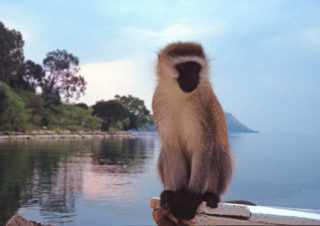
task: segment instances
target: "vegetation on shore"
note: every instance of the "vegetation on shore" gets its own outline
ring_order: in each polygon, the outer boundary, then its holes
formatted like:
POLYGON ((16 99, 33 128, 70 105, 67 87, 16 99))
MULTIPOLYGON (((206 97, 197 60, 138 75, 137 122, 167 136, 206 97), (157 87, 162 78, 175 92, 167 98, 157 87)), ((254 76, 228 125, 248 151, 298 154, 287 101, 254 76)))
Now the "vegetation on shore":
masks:
MULTIPOLYGON (((97 101, 92 107, 84 103, 72 103, 72 100, 76 100, 85 93, 86 86, 86 82, 84 78, 80 73, 79 58, 64 50, 57 50, 49 52, 43 60, 42 65, 36 63, 31 60, 26 60, 23 51, 24 42, 21 33, 13 29, 8 29, 0 20, 0 131, 28 131, 41 130, 46 129, 58 132, 67 130, 72 132, 83 131, 94 131, 99 130, 111 132, 122 130, 139 129, 145 131, 153 131, 155 130, 150 112, 146 107, 142 99, 129 95, 125 96, 115 95, 114 99, 97 101)), ((239 121, 230 113, 226 113, 226 121, 230 132, 255 132, 244 125, 239 121)))
POLYGON ((64 50, 57 50, 49 52, 43 60, 42 65, 36 63, 31 60, 25 60, 23 50, 24 42, 21 33, 13 29, 8 29, 0 20, 0 131, 24 131, 44 129, 48 129, 56 131, 66 130, 73 131, 87 131, 100 130, 113 132, 119 130, 137 129, 147 123, 152 123, 150 113, 146 108, 143 101, 136 97, 130 96, 122 96, 116 95, 114 99, 106 101, 102 100, 97 102, 92 106, 88 106, 84 103, 73 104, 70 100, 76 100, 85 93, 86 83, 84 77, 80 75, 79 58, 64 50))

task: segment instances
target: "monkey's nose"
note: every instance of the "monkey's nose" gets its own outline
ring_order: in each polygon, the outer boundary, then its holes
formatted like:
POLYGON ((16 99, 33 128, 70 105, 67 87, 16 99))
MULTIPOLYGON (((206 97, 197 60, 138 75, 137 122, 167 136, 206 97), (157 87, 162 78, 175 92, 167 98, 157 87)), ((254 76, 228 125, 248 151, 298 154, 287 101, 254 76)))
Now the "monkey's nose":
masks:
POLYGON ((200 78, 199 74, 201 69, 201 65, 199 63, 192 61, 188 62, 186 62, 175 65, 177 72, 178 70, 179 76, 177 80, 180 87, 184 92, 191 92, 196 89, 199 83, 200 78))

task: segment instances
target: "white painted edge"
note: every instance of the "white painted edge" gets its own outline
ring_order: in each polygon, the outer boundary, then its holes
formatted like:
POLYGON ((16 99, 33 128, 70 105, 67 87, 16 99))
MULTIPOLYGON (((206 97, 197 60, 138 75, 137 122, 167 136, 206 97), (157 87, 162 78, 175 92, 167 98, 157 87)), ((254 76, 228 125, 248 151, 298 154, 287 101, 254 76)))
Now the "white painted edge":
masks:
POLYGON ((290 225, 320 225, 320 214, 316 213, 305 212, 291 209, 291 210, 274 207, 254 206, 247 206, 250 210, 251 214, 250 221, 253 222, 259 222, 275 224, 290 225))

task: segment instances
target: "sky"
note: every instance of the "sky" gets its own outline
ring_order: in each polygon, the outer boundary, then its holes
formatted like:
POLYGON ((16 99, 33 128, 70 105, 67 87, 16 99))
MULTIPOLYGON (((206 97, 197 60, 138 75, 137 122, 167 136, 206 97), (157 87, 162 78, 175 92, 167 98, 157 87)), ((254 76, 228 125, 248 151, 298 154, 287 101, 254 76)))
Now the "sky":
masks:
POLYGON ((157 52, 168 43, 174 41, 196 41, 202 44, 210 61, 211 77, 213 88, 225 111, 230 112, 243 123, 253 129, 268 133, 320 133, 320 1, 315 0, 301 1, 288 0, 226 1, 201 0, 189 1, 153 1, 145 0, 113 1, 59 0, 43 1, 0 0, 0 19, 7 27, 20 31, 25 41, 24 53, 26 58, 41 64, 47 52, 58 49, 64 49, 79 57, 82 74, 88 82, 86 94, 77 102, 84 102, 91 105, 100 100, 112 99, 115 94, 125 95, 131 94, 144 100, 149 110, 156 80, 154 71, 157 52))

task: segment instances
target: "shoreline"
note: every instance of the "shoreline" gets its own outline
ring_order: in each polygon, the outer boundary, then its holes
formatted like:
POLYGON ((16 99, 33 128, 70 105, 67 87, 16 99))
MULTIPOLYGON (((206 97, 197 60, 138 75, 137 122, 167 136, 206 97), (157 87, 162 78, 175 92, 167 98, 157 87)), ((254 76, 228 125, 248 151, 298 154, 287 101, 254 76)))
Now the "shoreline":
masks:
POLYGON ((138 137, 134 134, 127 131, 121 131, 110 133, 112 132, 94 131, 79 131, 75 132, 67 131, 59 131, 59 132, 48 130, 37 130, 39 131, 17 132, 1 132, 0 130, 0 141, 3 140, 26 140, 47 139, 72 139, 99 138, 104 138, 116 136, 119 137, 135 138, 138 137))

